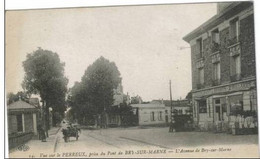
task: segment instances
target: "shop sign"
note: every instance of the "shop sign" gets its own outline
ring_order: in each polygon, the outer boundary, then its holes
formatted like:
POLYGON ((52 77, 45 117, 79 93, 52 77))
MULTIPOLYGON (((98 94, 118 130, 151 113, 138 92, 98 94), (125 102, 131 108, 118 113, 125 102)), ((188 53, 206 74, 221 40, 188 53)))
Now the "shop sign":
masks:
POLYGON ((254 87, 256 86, 255 81, 245 81, 247 82, 235 83, 237 84, 232 84, 225 86, 203 90, 193 93, 193 96, 196 97, 200 97, 214 94, 218 93, 222 93, 234 91, 239 91, 249 89, 250 87, 254 87))

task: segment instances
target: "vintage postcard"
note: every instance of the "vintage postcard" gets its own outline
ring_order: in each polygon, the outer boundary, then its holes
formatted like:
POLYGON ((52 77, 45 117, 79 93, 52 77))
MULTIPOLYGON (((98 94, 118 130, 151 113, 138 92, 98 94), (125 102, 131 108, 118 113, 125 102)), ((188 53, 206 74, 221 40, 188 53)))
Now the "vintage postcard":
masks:
POLYGON ((235 1, 229 2, 138 5, 38 9, 5 10, 5 76, 6 108, 8 155, 11 158, 137 158, 143 157, 170 158, 193 157, 259 157, 258 138, 258 118, 256 70, 254 1, 235 1))

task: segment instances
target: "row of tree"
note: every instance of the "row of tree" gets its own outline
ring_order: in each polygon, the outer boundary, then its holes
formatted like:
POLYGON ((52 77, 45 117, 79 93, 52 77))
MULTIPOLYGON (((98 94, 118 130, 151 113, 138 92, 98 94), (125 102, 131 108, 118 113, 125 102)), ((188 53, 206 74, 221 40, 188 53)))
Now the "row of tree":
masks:
MULTIPOLYGON (((58 114, 61 116, 63 116, 66 109, 66 97, 68 80, 64 74, 64 69, 65 63, 61 62, 58 54, 48 50, 44 50, 41 48, 39 48, 31 53, 27 54, 26 60, 23 63, 25 74, 24 79, 22 84, 22 88, 24 89, 26 94, 30 97, 32 94, 36 94, 40 95, 45 115, 44 123, 46 128, 49 129, 49 108, 52 108, 53 114, 58 114)), ((58 123, 57 122, 54 117, 54 124, 58 123)))
POLYGON ((76 82, 73 87, 69 91, 68 101, 71 108, 71 112, 74 116, 80 123, 85 117, 89 121, 95 120, 94 117, 110 110, 113 105, 114 101, 114 91, 118 86, 121 81, 120 73, 115 63, 108 60, 103 57, 100 57, 91 65, 86 69, 84 74, 82 77, 80 82, 76 82))

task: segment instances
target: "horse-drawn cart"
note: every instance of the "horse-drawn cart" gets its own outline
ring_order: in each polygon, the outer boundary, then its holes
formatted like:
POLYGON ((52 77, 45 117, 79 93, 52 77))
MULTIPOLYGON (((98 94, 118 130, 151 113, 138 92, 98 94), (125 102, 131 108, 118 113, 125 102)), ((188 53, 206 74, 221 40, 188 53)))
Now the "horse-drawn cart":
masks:
POLYGON ((77 141, 79 137, 80 128, 79 130, 77 127, 70 126, 65 129, 62 129, 63 137, 65 142, 68 142, 70 137, 75 137, 77 141))

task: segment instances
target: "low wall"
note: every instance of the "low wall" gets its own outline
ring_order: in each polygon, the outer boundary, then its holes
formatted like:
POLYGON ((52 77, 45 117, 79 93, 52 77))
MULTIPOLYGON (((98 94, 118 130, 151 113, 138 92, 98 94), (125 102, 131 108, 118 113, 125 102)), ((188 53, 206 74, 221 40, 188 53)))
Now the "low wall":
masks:
POLYGON ((10 134, 8 136, 9 146, 9 150, 23 144, 32 139, 33 135, 34 135, 33 132, 26 132, 28 133, 24 133, 10 134))

